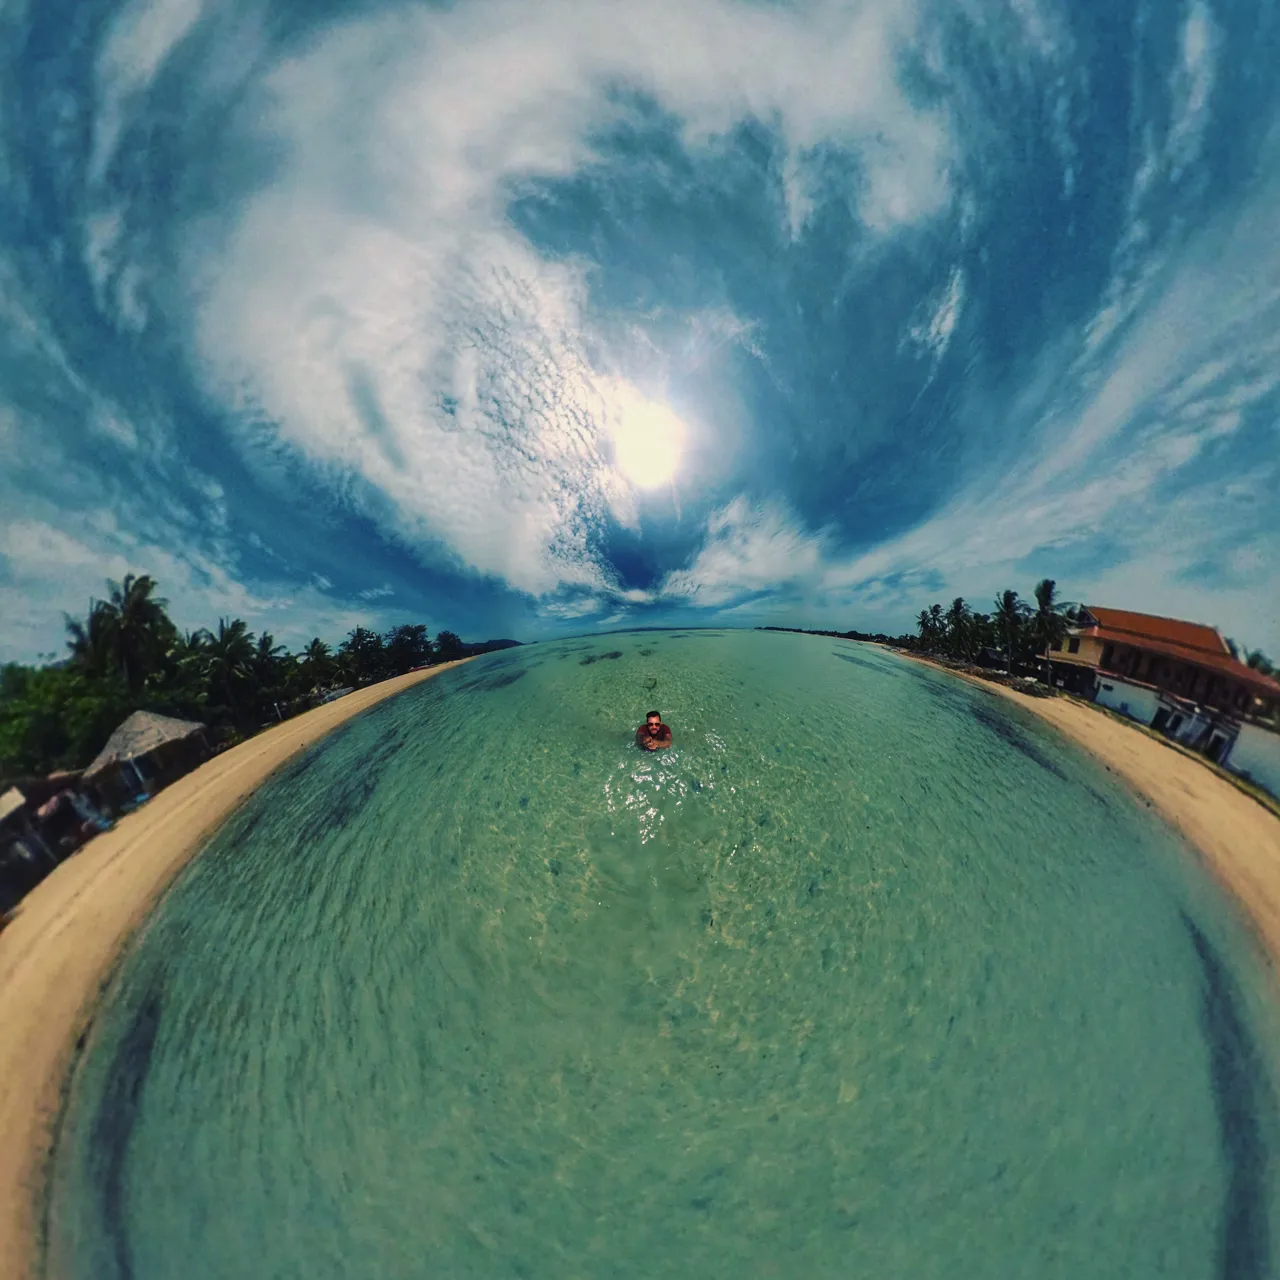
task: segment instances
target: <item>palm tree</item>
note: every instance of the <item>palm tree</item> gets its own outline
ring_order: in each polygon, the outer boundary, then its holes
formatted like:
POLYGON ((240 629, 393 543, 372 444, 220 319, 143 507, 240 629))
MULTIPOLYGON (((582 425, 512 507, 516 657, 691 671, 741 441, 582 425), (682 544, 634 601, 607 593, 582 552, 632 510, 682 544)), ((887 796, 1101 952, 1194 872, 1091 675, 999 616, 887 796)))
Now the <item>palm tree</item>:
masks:
POLYGON ((970 629, 969 633, 970 647, 970 657, 974 656, 985 648, 990 647, 998 642, 993 626, 991 615, 983 613, 972 612, 970 616, 970 629))
POLYGON ((390 629, 384 637, 384 651, 387 662, 394 673, 401 674, 415 667, 427 664, 431 657, 431 642, 425 624, 407 624, 390 629))
POLYGON ((151 576, 127 574, 121 584, 108 580, 109 600, 102 606, 108 617, 111 640, 117 670, 131 689, 139 689, 154 669, 174 633, 174 628, 165 610, 168 602, 153 595, 156 585, 151 576))
POLYGON ((115 661, 112 618, 104 602, 92 600, 85 624, 66 616, 65 624, 68 635, 67 646, 71 653, 71 663, 87 674, 98 676, 115 675, 115 661))
POLYGON ((287 653, 286 647, 275 642, 272 633, 264 632, 258 637, 253 660, 253 669, 255 677, 260 685, 269 688, 275 683, 281 663, 287 653))
POLYGON ((313 689, 321 687, 331 677, 333 666, 330 647, 317 637, 313 639, 303 651, 301 657, 300 668, 313 689))
POLYGON ((217 635, 210 635, 204 650, 206 673, 211 686, 219 690, 226 697, 226 704, 234 720, 238 715, 236 689, 252 681, 254 673, 255 651, 252 635, 243 619, 229 621, 224 618, 219 621, 217 635))
POLYGON ((277 643, 271 633, 265 631, 259 635, 252 660, 252 671, 255 688, 255 706, 261 715, 274 711, 277 720, 281 718, 278 702, 284 694, 292 661, 285 646, 277 643))
POLYGON ((1037 609, 1031 620, 1031 632, 1039 651, 1043 651, 1046 664, 1046 681, 1052 686, 1052 670, 1050 652, 1061 641, 1066 629, 1066 623, 1061 612, 1062 606, 1056 601, 1056 582, 1046 578, 1037 583, 1035 590, 1037 609))
POLYGON ((1011 675, 1014 649, 1014 636, 1021 630, 1026 616, 1029 612, 1028 606, 1020 600, 1017 591, 1006 589, 995 598, 995 609, 993 615, 993 622, 1005 642, 1006 664, 1008 671, 1011 675))
POLYGON ((927 649, 931 649, 934 631, 932 614, 926 609, 921 609, 916 621, 918 631, 922 645, 927 649))
POLYGON ((158 665, 158 670, 154 675, 150 692, 156 701, 182 715, 195 716, 202 712, 207 690, 206 651, 211 635, 204 629, 179 633, 175 628, 158 665))
POLYGON ((942 606, 936 602, 930 606, 929 612, 932 628, 932 633, 935 639, 941 637, 945 627, 942 606))
POLYGON ((339 648, 339 662, 349 671, 352 678, 357 683, 376 680, 384 674, 383 636, 362 626, 356 626, 339 648))
POLYGON ((442 630, 436 635, 435 648, 440 661, 449 661, 462 656, 462 642, 456 634, 447 630, 442 630))
POLYGON ((1254 650, 1248 653, 1245 664, 1250 668, 1259 672, 1264 675, 1270 675, 1274 673, 1275 667, 1263 652, 1259 650, 1254 650))
POLYGON ((950 648, 954 656, 962 656, 967 651, 970 628, 970 610, 962 597, 956 597, 946 613, 946 630, 950 648))

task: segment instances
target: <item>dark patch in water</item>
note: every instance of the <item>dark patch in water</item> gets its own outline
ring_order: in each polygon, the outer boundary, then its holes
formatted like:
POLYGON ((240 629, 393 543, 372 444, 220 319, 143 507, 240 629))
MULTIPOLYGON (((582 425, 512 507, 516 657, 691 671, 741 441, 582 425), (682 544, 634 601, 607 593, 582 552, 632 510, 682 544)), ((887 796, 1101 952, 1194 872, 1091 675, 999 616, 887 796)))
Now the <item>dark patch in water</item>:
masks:
POLYGON ((502 672, 483 683, 480 687, 485 690, 495 690, 507 687, 515 683, 526 675, 526 671, 522 669, 502 672))
POLYGON ((620 659, 623 655, 622 651, 610 651, 600 655, 602 660, 613 660, 620 659))
POLYGON ((376 788, 383 771, 406 745, 406 733, 386 724, 382 734, 366 739, 355 767, 325 781, 322 801, 309 807, 307 816, 300 829, 299 848, 324 833, 349 826, 367 805, 376 788))
POLYGON ((973 693, 958 679, 919 662, 906 660, 899 665, 900 672, 916 679, 922 690, 944 704, 960 711, 964 711, 973 693))
POLYGON ((115 1280, 131 1280, 134 1274, 126 1214, 128 1149, 140 1111, 142 1095, 154 1053, 163 1009, 163 976, 156 971, 150 987, 116 1049, 104 1091, 92 1123, 89 1139, 89 1161, 104 1234, 108 1240, 115 1267, 115 1280))
POLYGON ((890 674, 889 669, 850 654, 833 651, 832 655, 844 661, 864 668, 879 674, 890 674))
POLYGON ((597 655, 590 655, 581 659, 579 664, 584 666, 593 664, 599 660, 597 655))
POLYGON ((972 703, 969 708, 972 717, 997 736, 1032 761, 1060 779, 1066 780, 1066 775, 1056 763, 1036 746, 1007 716, 996 710, 979 703, 972 703))
POLYGON ((651 648, 643 648, 638 651, 641 656, 652 656, 655 650, 651 648))
POLYGON ((1240 1012, 1235 982, 1215 950, 1188 915, 1181 915, 1197 954, 1205 980, 1201 1023, 1209 1046, 1211 1078, 1223 1152, 1229 1171, 1220 1229, 1218 1280, 1264 1280, 1272 1275, 1270 1250, 1267 1152, 1258 1117, 1263 1108, 1274 1113, 1275 1103, 1265 1073, 1259 1069, 1259 1053, 1240 1012))

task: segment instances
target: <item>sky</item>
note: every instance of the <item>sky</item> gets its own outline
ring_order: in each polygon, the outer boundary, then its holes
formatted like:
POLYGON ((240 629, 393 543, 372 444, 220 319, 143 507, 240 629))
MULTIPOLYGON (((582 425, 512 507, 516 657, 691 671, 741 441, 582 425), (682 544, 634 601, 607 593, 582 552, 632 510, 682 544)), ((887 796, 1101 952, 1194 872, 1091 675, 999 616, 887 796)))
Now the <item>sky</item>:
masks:
POLYGON ((151 573, 184 628, 237 616, 291 644, 415 620, 475 638, 531 639, 631 626, 716 624, 908 630, 920 608, 961 594, 985 610, 998 590, 1054 577, 1064 598, 1195 619, 1280 657, 1280 76, 1280 9, 1265 0, 982 0, 777 3, 737 0, 458 0, 438 5, 325 0, 8 0, 0 25, 0 660, 44 660, 63 651, 64 621, 129 571, 151 573))

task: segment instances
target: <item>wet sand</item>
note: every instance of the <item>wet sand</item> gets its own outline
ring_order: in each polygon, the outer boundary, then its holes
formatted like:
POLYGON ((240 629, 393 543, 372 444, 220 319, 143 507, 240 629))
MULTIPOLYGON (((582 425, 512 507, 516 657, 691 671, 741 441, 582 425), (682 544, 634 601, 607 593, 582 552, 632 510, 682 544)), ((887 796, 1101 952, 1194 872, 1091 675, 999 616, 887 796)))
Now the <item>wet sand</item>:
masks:
POLYGON ((1198 850, 1208 870, 1239 903, 1275 970, 1280 964, 1280 817, 1197 759, 1092 706, 1061 697, 1035 697, 908 655, 902 655, 966 680, 994 696, 1005 698, 1036 714, 1081 745, 1122 778, 1198 850))
POLYGON ((457 663, 448 663, 359 690, 274 727, 221 754, 159 793, 153 800, 86 845, 27 896, 0 935, 0 1221, 0 1276, 20 1280, 36 1276, 44 1178, 63 1089, 77 1044, 88 1028, 98 997, 126 943, 175 876, 226 817, 284 762, 363 710, 457 663))

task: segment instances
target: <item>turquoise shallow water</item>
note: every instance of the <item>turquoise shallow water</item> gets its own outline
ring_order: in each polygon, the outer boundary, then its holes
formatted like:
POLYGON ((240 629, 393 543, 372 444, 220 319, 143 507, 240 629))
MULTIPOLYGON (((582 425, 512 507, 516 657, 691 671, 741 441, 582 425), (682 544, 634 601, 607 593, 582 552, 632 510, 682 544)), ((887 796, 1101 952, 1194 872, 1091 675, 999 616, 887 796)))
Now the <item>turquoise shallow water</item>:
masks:
POLYGON ((185 873, 121 968, 78 1070, 55 1161, 48 1234, 50 1274, 106 1280, 235 1277, 1067 1277, 1266 1278, 1279 1256, 1276 1008, 1254 945, 1187 849, 1099 766, 1026 713, 946 676, 863 645, 776 633, 647 633, 526 647, 449 671, 351 722, 264 787, 185 873), (674 726, 676 749, 650 756, 631 746, 631 732, 652 705, 674 726))

